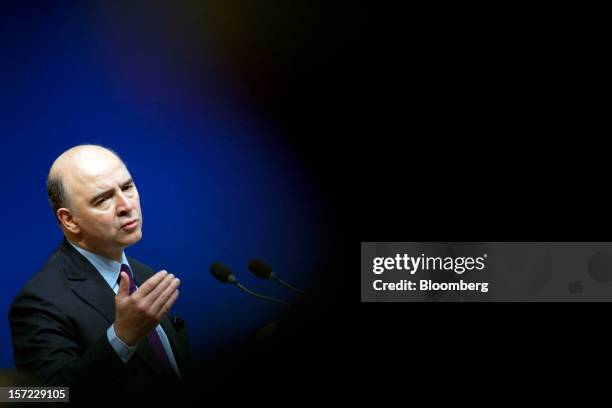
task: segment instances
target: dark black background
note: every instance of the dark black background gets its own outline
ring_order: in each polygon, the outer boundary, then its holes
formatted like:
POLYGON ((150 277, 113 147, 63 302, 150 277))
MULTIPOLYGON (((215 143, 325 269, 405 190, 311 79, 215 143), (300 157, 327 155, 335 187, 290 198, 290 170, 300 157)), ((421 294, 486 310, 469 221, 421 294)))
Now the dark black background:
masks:
MULTIPOLYGON (((358 304, 358 250, 360 241, 609 241, 609 151, 604 140, 606 135, 601 27, 588 12, 558 7, 509 6, 496 9, 479 6, 390 7, 382 5, 310 4, 300 11, 311 17, 300 28, 305 34, 285 52, 253 53, 275 69, 260 71, 251 83, 254 96, 269 116, 280 122, 326 201, 331 236, 327 237, 329 268, 322 273, 321 295, 282 345, 284 351, 275 356, 298 356, 296 361, 282 357, 268 365, 270 375, 297 395, 304 396, 305 387, 314 393, 344 390, 337 395, 401 397, 394 386, 435 388, 435 398, 443 397, 441 390, 469 382, 471 369, 480 372, 472 388, 480 391, 487 381, 494 382, 503 373, 520 370, 525 381, 539 383, 552 369, 558 376, 590 361, 600 348, 584 345, 602 334, 607 309, 602 305, 515 304, 455 305, 358 304), (279 380, 278 372, 293 373, 279 380)), ((294 4, 279 6, 279 12, 295 16, 294 4)), ((296 29, 292 23, 282 29, 296 29)))
POLYGON ((607 240, 607 182, 609 163, 603 132, 604 119, 602 70, 604 61, 598 24, 587 25, 584 14, 562 9, 485 8, 480 6, 398 7, 346 4, 278 4, 253 8, 251 30, 244 29, 244 61, 237 61, 242 77, 264 113, 281 125, 325 199, 338 241, 451 241, 560 241, 607 240), (283 23, 256 25, 273 10, 283 23), (291 44, 279 44, 273 38, 291 36, 291 44), (258 29, 274 32, 258 35, 258 29))
MULTIPOLYGON (((608 193, 610 166, 605 140, 606 123, 603 27, 592 12, 560 7, 502 6, 498 9, 481 6, 386 7, 370 5, 362 8, 340 7, 332 24, 314 27, 313 41, 319 40, 314 65, 290 65, 282 89, 290 89, 297 82, 303 85, 271 105, 300 107, 294 111, 280 111, 318 183, 329 200, 335 234, 329 281, 335 278, 330 295, 326 334, 339 340, 330 343, 316 364, 343 368, 340 378, 350 379, 347 394, 374 395, 377 400, 406 398, 398 390, 414 389, 431 390, 430 398, 462 397, 472 390, 504 388, 509 373, 520 371, 521 389, 541 391, 538 384, 555 378, 560 386, 599 358, 599 340, 605 330, 609 307, 602 304, 520 304, 456 305, 362 304, 357 309, 357 241, 609 241, 610 225, 608 193), (311 106, 318 106, 317 115, 306 114, 311 106), (362 383, 362 393, 350 387, 362 383)), ((319 13, 329 19, 331 10, 322 8, 319 13)))

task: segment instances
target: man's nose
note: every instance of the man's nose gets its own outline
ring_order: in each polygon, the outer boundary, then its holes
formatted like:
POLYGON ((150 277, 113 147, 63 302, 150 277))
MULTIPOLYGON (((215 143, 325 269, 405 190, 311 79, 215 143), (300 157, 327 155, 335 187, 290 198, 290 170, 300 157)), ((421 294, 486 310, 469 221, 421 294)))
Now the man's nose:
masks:
POLYGON ((120 214, 124 212, 126 212, 130 213, 132 210, 134 206, 130 198, 127 197, 123 192, 124 191, 120 191, 117 196, 117 212, 120 214))

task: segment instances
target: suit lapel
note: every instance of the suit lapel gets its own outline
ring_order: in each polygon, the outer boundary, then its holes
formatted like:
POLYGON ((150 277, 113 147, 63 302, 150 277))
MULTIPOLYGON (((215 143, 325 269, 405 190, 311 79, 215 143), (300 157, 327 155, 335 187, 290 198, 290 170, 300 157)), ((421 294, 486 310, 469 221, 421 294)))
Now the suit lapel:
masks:
POLYGON ((102 314, 109 323, 109 325, 114 322, 115 316, 114 292, 109 288, 106 282, 102 281, 102 283, 91 280, 85 280, 81 282, 77 282, 73 285, 72 289, 83 301, 102 314))
POLYGON ((73 292, 86 303, 96 310, 111 324, 114 320, 115 316, 114 293, 100 274, 90 262, 76 250, 64 239, 60 249, 66 258, 67 266, 65 270, 67 278, 71 283, 71 287, 73 292))

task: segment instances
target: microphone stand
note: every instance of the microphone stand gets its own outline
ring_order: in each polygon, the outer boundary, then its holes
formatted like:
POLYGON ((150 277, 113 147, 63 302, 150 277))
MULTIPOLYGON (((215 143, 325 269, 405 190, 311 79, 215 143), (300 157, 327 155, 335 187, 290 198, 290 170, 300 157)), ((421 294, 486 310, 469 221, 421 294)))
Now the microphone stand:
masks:
POLYGON ((275 298, 262 295, 256 293, 251 291, 238 282, 236 280, 235 284, 242 290, 256 297, 264 299, 282 304, 286 306, 289 306, 289 304, 281 300, 275 298))

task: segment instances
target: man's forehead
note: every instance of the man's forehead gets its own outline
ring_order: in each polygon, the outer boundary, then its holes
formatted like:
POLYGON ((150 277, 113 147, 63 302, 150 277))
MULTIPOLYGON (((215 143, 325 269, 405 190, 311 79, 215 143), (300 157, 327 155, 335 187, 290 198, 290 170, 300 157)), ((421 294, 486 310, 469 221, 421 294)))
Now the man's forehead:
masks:
POLYGON ((127 168, 119 161, 111 165, 101 166, 91 166, 79 168, 74 174, 76 175, 76 179, 87 184, 91 183, 98 184, 113 184, 117 182, 122 182, 125 177, 130 177, 127 168))
POLYGON ((114 186, 126 182, 130 177, 129 172, 123 163, 119 160, 115 158, 114 160, 97 160, 83 161, 76 164, 70 173, 69 182, 73 190, 77 190, 84 193, 95 194, 100 191, 103 191, 114 186))

